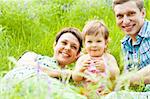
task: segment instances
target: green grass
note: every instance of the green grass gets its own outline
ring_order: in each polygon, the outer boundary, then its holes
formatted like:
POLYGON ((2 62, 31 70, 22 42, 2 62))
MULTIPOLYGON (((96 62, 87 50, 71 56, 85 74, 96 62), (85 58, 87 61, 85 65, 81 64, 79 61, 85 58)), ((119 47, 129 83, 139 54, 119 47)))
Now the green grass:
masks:
MULTIPOLYGON (((111 40, 109 44, 109 49, 111 53, 115 56, 119 65, 121 70, 123 67, 123 63, 121 62, 120 55, 121 48, 120 47, 120 40, 123 38, 124 34, 116 25, 115 18, 114 14, 111 7, 111 3, 108 2, 111 0, 0 0, 0 75, 1 77, 15 66, 14 65, 9 59, 8 61, 8 57, 12 56, 17 59, 26 51, 30 50, 36 52, 40 54, 51 56, 53 55, 53 42, 55 38, 55 35, 61 28, 71 26, 79 28, 82 32, 82 29, 86 21, 93 19, 103 19, 108 28, 110 33, 110 36, 111 40)), ((145 5, 147 14, 146 18, 150 20, 150 3, 146 0, 145 1, 145 5)))
MULTIPOLYGON (((55 37, 55 34, 62 28, 67 26, 71 26, 78 27, 82 32, 82 29, 86 21, 89 20, 96 18, 96 19, 100 19, 104 20, 104 21, 108 27, 110 34, 111 40, 109 44, 109 49, 111 53, 115 56, 118 62, 120 61, 119 52, 120 54, 120 41, 124 34, 119 30, 115 23, 115 19, 114 14, 110 5, 109 6, 107 2, 110 0, 105 1, 93 0, 92 1, 86 0, 31 0, 27 0, 22 1, 16 0, 1 0, 0 7, 0 50, 1 56, 0 54, 1 59, 0 62, 1 64, 0 71, 4 71, 9 69, 11 69, 7 67, 9 62, 7 58, 9 56, 13 56, 18 59, 24 51, 29 50, 30 50, 43 54, 47 55, 52 56, 53 52, 52 48, 52 44, 55 37)), ((145 1, 145 3, 147 14, 146 18, 149 19, 150 13, 150 12, 148 12, 150 8, 150 3, 146 3, 149 1, 145 1)))
POLYGON ((45 55, 52 56, 53 52, 52 48, 53 42, 55 38, 55 35, 61 28, 71 26, 79 28, 82 32, 82 29, 84 25, 87 20, 96 19, 100 19, 104 20, 109 29, 110 33, 111 41, 109 44, 109 48, 111 53, 115 56, 118 62, 120 61, 119 57, 120 47, 120 40, 122 37, 122 33, 120 33, 120 30, 116 27, 115 20, 113 12, 111 8, 105 1, 93 0, 92 1, 86 0, 31 0, 21 0, 23 1, 15 0, 1 0, 0 7, 0 54, 1 52, 0 59, 1 57, 0 64, 1 62, 0 71, 0 75, 2 75, 7 71, 13 68, 14 65, 8 60, 8 57, 11 56, 15 57, 17 59, 26 51, 28 50, 36 52, 45 55), (115 44, 117 46, 112 46, 115 44))

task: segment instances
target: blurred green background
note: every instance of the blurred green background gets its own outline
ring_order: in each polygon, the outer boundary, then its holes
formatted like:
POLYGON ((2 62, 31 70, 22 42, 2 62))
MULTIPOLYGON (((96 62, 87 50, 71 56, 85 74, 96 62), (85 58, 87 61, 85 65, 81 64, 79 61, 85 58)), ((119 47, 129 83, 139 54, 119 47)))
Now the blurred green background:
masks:
MULTIPOLYGON (((71 26, 79 28, 82 32, 82 29, 86 21, 93 19, 103 19, 108 28, 110 33, 110 36, 111 40, 109 44, 109 50, 116 58, 120 67, 120 69, 122 69, 123 63, 120 58, 120 41, 124 35, 124 33, 116 26, 114 14, 112 10, 111 4, 112 0, 0 0, 0 76, 4 75, 6 72, 14 67, 13 61, 17 60, 25 51, 33 51, 40 54, 51 56, 53 55, 53 42, 55 38, 55 34, 61 29, 64 27, 71 27, 71 26), (12 58, 8 58, 10 57, 14 57, 14 59, 12 58)), ((149 0, 145 0, 145 5, 147 13, 146 19, 150 19, 150 4, 149 0)))

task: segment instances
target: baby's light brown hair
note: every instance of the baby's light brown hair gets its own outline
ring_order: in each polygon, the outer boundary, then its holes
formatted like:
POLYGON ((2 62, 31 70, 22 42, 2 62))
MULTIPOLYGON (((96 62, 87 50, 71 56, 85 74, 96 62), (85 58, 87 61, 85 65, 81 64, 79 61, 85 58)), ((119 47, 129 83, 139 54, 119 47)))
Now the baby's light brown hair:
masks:
POLYGON ((109 38, 109 33, 107 28, 102 20, 90 20, 92 21, 88 21, 84 27, 82 31, 83 39, 85 43, 85 39, 86 35, 93 35, 97 36, 98 34, 102 34, 102 35, 106 41, 107 43, 109 38))

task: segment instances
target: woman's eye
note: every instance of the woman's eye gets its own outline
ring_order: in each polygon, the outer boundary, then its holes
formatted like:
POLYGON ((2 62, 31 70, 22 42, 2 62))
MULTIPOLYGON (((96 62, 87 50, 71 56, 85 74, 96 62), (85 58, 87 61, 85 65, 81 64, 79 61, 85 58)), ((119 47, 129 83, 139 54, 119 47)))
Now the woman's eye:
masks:
POLYGON ((76 46, 72 46, 70 47, 76 50, 78 48, 76 46))
POLYGON ((68 43, 63 41, 62 44, 65 45, 68 43))

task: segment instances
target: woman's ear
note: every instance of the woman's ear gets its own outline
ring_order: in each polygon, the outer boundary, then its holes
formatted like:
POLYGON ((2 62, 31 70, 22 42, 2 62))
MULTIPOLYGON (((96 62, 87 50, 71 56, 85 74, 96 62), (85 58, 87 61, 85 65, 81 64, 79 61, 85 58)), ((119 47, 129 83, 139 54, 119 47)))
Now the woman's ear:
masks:
POLYGON ((56 42, 54 42, 53 45, 53 50, 55 48, 56 44, 56 42))

